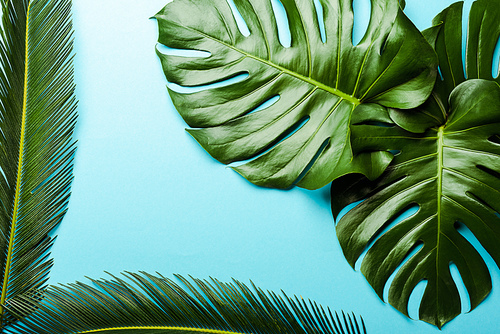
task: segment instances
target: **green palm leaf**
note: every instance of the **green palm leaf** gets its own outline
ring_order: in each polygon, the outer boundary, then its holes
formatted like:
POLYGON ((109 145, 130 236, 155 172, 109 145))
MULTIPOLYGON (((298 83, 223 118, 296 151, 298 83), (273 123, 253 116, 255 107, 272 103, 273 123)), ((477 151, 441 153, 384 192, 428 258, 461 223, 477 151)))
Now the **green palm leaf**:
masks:
POLYGON ((26 296, 19 298, 11 305, 18 314, 31 314, 28 318, 14 325, 10 331, 18 333, 57 334, 110 333, 120 334, 129 333, 139 334, 204 333, 256 333, 268 334, 283 333, 332 333, 345 334, 366 333, 365 325, 361 317, 359 322, 356 317, 342 313, 342 317, 312 302, 264 291, 252 285, 255 292, 240 282, 224 283, 214 279, 210 281, 193 279, 194 284, 180 276, 176 276, 188 289, 184 289, 170 279, 145 273, 125 273, 126 280, 112 276, 112 279, 92 280, 94 287, 79 282, 58 287, 52 286, 47 289, 40 304, 36 305, 37 311, 33 313, 33 299, 26 296))
POLYGON ((0 253, 1 283, 0 312, 4 324, 9 320, 4 307, 13 298, 32 289, 39 289, 44 286, 52 261, 48 259, 48 251, 52 243, 49 233, 62 219, 66 211, 72 177, 72 159, 74 152, 74 143, 71 138, 76 119, 73 74, 71 59, 72 45, 71 37, 70 0, 3 0, 0 51, 0 158, 0 253))
POLYGON ((420 281, 427 282, 419 310, 420 319, 440 327, 461 313, 460 295, 450 271, 450 264, 454 263, 458 269, 473 310, 491 291, 491 278, 484 260, 465 235, 470 231, 498 265, 500 261, 500 208, 498 200, 500 193, 500 79, 492 76, 493 53, 500 33, 500 0, 480 0, 473 3, 470 16, 465 76, 462 63, 462 3, 453 4, 434 19, 436 26, 425 32, 438 53, 443 80, 438 80, 431 98, 421 109, 422 113, 410 113, 399 110, 353 119, 353 150, 400 150, 389 168, 378 180, 372 181, 354 176, 332 183, 332 207, 334 215, 338 215, 341 208, 348 203, 365 200, 338 221, 337 234, 345 255, 352 267, 364 250, 368 249, 361 265, 361 271, 381 298, 389 277, 396 272, 389 290, 389 302, 407 316, 409 296, 420 281), (417 206, 419 211, 387 229, 388 225, 409 208, 417 206), (377 122, 386 123, 389 127, 376 126, 377 122), (406 129, 395 126, 394 121, 406 129))
POLYGON ((234 0, 251 34, 245 37, 239 29, 230 6, 226 0, 203 1, 175 0, 156 15, 159 25, 159 42, 171 48, 205 51, 210 53, 209 57, 183 57, 158 53, 168 81, 183 86, 198 86, 219 82, 246 72, 249 77, 241 82, 190 93, 168 90, 179 113, 193 129, 187 130, 213 157, 224 163, 254 159, 233 169, 255 184, 268 187, 287 188, 295 184, 310 189, 322 187, 337 177, 352 172, 358 172, 374 178, 381 174, 392 158, 388 152, 361 153, 353 158, 350 145, 349 119, 357 112, 360 105, 377 110, 373 103, 388 107, 413 108, 424 102, 430 94, 436 75, 436 59, 431 47, 399 8, 399 0, 372 0, 371 18, 365 35, 358 45, 352 45, 353 14, 352 0, 319 0, 320 7, 316 8, 312 0, 282 0, 290 25, 291 47, 284 47, 279 41, 277 25, 270 0, 234 0), (280 100, 256 112, 255 109, 278 96, 280 100), (325 35, 322 41, 319 15, 323 12, 325 35))

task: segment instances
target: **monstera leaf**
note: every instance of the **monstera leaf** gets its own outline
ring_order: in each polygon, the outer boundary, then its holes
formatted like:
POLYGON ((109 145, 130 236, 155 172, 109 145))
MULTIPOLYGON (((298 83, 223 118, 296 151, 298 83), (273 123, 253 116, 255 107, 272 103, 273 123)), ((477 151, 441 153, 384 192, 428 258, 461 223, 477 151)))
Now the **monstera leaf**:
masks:
POLYGON ((450 272, 450 263, 456 265, 467 291, 472 310, 485 298, 491 289, 491 279, 485 262, 466 236, 469 229, 498 265, 500 261, 500 165, 500 89, 497 78, 492 77, 492 56, 500 31, 500 0, 475 1, 470 13, 465 77, 462 64, 461 40, 462 3, 455 4, 438 15, 433 22, 438 25, 424 32, 435 45, 439 58, 443 80, 438 80, 431 98, 421 109, 422 114, 393 110, 353 118, 353 150, 399 150, 388 170, 378 180, 370 181, 360 176, 351 176, 332 182, 332 208, 335 216, 346 204, 362 201, 338 221, 337 234, 347 260, 353 266, 364 250, 368 249, 361 265, 361 271, 381 298, 388 280, 395 271, 394 279, 390 285, 388 301, 407 316, 409 296, 420 281, 427 281, 419 310, 420 319, 440 327, 461 312, 461 303, 458 290, 450 272), (414 215, 390 224, 403 213, 416 205, 419 209, 414 215), (422 129, 422 124, 430 125, 429 130, 422 129), (406 130, 395 125, 405 123, 406 130))
POLYGON ((210 281, 193 279, 194 283, 179 276, 186 289, 166 277, 142 273, 125 273, 126 279, 115 277, 109 279, 93 280, 94 286, 81 283, 49 288, 44 295, 26 295, 16 300, 13 313, 33 315, 11 328, 11 333, 61 334, 96 333, 172 334, 189 333, 224 334, 235 333, 276 334, 280 333, 293 334, 323 333, 328 334, 357 334, 366 333, 364 322, 353 315, 345 315, 342 311, 342 317, 312 302, 264 291, 253 285, 254 291, 240 282, 224 283, 214 279, 210 281), (37 311, 33 313, 33 301, 35 301, 37 311), (38 298, 44 299, 38 304, 38 298))
POLYGON ((234 4, 243 18, 250 33, 247 37, 241 33, 230 6, 226 0, 201 1, 174 0, 155 16, 159 25, 159 42, 171 48, 210 52, 209 57, 187 57, 158 53, 168 81, 183 86, 201 86, 218 82, 243 74, 249 74, 243 81, 220 87, 209 87, 197 92, 183 93, 169 89, 170 96, 181 115, 190 126, 196 128, 187 131, 214 157, 225 164, 237 161, 252 160, 233 169, 255 184, 268 187, 287 188, 295 184, 310 189, 322 187, 337 177, 354 171, 374 178, 381 174, 392 158, 389 152, 360 153, 354 157, 351 152, 349 122, 362 104, 365 113, 378 107, 413 108, 425 102, 431 92, 436 77, 436 58, 432 48, 402 12, 398 0, 372 0, 371 18, 364 36, 358 45, 352 45, 353 14, 352 0, 320 0, 317 8, 312 0, 283 0, 291 34, 291 44, 288 48, 281 44, 271 0, 235 0, 234 4), (264 103, 277 97, 278 101, 268 107, 264 103), (321 33, 324 21, 324 39, 321 33))
POLYGON ((72 45, 71 0, 2 0, 2 22, 0 30, 0 243, 0 282, 1 286, 0 309, 0 333, 11 318, 5 308, 13 298, 33 289, 43 289, 53 261, 47 257, 53 241, 49 234, 65 216, 72 178, 72 161, 75 149, 72 135, 76 120, 73 72, 71 57, 72 45))

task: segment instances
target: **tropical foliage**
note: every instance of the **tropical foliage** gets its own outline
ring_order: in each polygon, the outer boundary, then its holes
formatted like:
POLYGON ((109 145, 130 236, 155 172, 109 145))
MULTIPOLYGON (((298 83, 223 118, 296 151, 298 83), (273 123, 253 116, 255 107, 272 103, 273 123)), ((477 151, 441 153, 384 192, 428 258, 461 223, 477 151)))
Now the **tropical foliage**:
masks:
POLYGON ((397 271, 389 293, 389 302, 406 315, 410 296, 418 282, 428 282, 419 309, 421 319, 440 327, 461 312, 460 297, 449 266, 456 265, 467 290, 472 309, 476 307, 491 290, 491 279, 485 262, 464 235, 469 229, 498 264, 500 251, 499 184, 500 102, 499 77, 492 74, 493 55, 500 33, 500 1, 477 0, 472 7, 469 22, 465 64, 462 64, 462 3, 453 4, 434 19, 435 26, 422 32, 438 56, 440 74, 429 97, 434 78, 434 61, 420 35, 401 12, 404 2, 373 0, 371 18, 366 34, 358 45, 352 46, 352 0, 319 1, 283 0, 283 5, 289 23, 291 46, 281 44, 271 1, 234 1, 236 9, 223 0, 209 4, 175 0, 156 15, 160 30, 159 42, 173 48, 208 52, 209 56, 187 58, 158 52, 167 78, 172 83, 200 88, 198 92, 187 93, 169 89, 170 95, 180 114, 193 129, 187 131, 214 157, 223 163, 246 162, 234 169, 256 185, 283 188, 296 185, 313 189, 332 181, 332 208, 335 216, 347 203, 363 202, 339 220, 337 234, 346 257, 351 265, 367 250, 360 268, 381 298, 390 275, 397 271), (249 74, 243 81, 216 88, 202 86, 227 79, 243 73, 249 74), (392 222, 410 208, 418 208, 416 213, 393 226, 392 222), (240 12, 250 33, 244 35, 235 18, 240 12), (264 103, 279 97, 272 105, 264 103), (386 168, 394 153, 394 161, 386 168))
MULTIPOLYGON (((337 235, 347 259, 352 266, 367 249, 360 269, 381 298, 390 275, 396 274, 389 291, 389 302, 406 315, 410 296, 418 282, 427 282, 419 310, 421 319, 440 327, 460 313, 460 297, 449 267, 456 264, 474 309, 491 290, 491 278, 484 260, 464 235, 469 230, 498 263, 500 259, 500 207, 496 199, 500 193, 500 78, 492 76, 493 53, 500 33, 500 0, 478 0, 473 4, 469 21, 466 60, 462 65, 461 4, 452 5, 435 18, 434 26, 421 34, 401 11, 404 1, 373 0, 369 27, 359 44, 352 45, 353 0, 282 0, 290 27, 291 45, 281 42, 271 0, 234 0, 234 8, 226 0, 201 1, 175 0, 156 15, 160 31, 159 42, 172 48, 206 52, 209 56, 183 57, 158 53, 169 82, 199 88, 198 92, 184 93, 169 88, 173 102, 191 128, 189 132, 212 156, 224 163, 252 160, 234 169, 255 184, 286 189, 294 185, 314 189, 332 182, 332 210, 336 216, 346 204, 361 202, 337 222, 337 235), (392 225, 405 210, 417 207, 416 213, 392 225), (246 74, 246 78, 236 84, 225 81, 246 74), (237 23, 236 12, 240 13, 245 23, 237 23), (217 82, 219 87, 202 87, 217 82)), ((0 51, 0 233, 2 289, 0 304, 2 332, 32 333, 366 333, 364 322, 351 315, 335 315, 314 303, 248 287, 237 281, 226 283, 178 277, 186 289, 166 277, 144 273, 125 273, 123 278, 92 280, 92 285, 80 283, 44 288, 51 262, 47 255, 53 239, 48 235, 65 215, 71 182, 74 143, 71 137, 76 119, 72 61, 71 0, 3 0, 0 51)))
POLYGON ((345 255, 352 267, 364 250, 369 247, 360 269, 380 297, 391 274, 398 269, 389 291, 389 302, 406 315, 410 294, 420 281, 427 282, 419 310, 419 318, 439 327, 462 312, 459 291, 450 273, 450 264, 456 265, 466 288, 472 310, 487 296, 491 289, 491 280, 487 265, 465 235, 468 229, 489 253, 498 265, 500 261, 500 206, 498 200, 500 193, 500 93, 499 78, 492 75, 493 54, 500 32, 500 1, 478 0, 472 6, 469 21, 465 68, 462 64, 462 3, 456 3, 445 10, 434 19, 435 26, 424 32, 437 51, 442 79, 438 79, 430 100, 420 108, 420 114, 393 109, 386 113, 353 119, 353 150, 395 150, 399 152, 385 173, 374 182, 355 175, 332 183, 332 207, 335 216, 348 203, 365 200, 340 219, 337 225, 337 234, 345 255), (419 211, 388 229, 388 225, 409 208, 417 205, 419 211))
POLYGON ((5 307, 15 298, 33 289, 40 289, 44 287, 52 261, 48 259, 48 251, 54 240, 48 234, 62 219, 66 211, 72 177, 72 160, 75 147, 71 137, 76 119, 73 74, 71 58, 72 46, 72 30, 69 0, 9 0, 3 0, 0 50, 0 159, 0 260, 1 294, 0 301, 1 329, 13 319, 5 307))
POLYGON ((3 0, 2 5, 2 19, 0 49, 0 166, 0 240, 3 283, 0 304, 2 332, 27 333, 164 333, 227 333, 231 332, 252 333, 366 333, 364 322, 351 315, 337 316, 313 303, 256 290, 256 294, 242 283, 226 284, 213 280, 212 284, 195 279, 195 285, 180 277, 187 287, 187 291, 168 279, 147 274, 126 274, 130 282, 115 277, 111 280, 94 280, 94 287, 80 283, 59 287, 46 287, 47 276, 52 264, 48 251, 54 239, 48 235, 65 216, 72 179, 72 163, 75 147, 72 135, 76 120, 75 86, 73 82, 71 0, 3 0))
POLYGON ((59 334, 102 333, 166 334, 175 333, 257 333, 267 334, 288 333, 305 333, 345 334, 366 333, 364 322, 354 316, 333 314, 315 303, 267 292, 253 286, 254 292, 245 285, 237 281, 229 284, 215 280, 207 281, 192 279, 194 284, 180 276, 177 276, 188 289, 184 289, 166 277, 147 274, 125 273, 125 279, 114 277, 110 279, 92 280, 94 286, 78 283, 57 287, 51 286, 43 296, 33 295, 17 299, 14 306, 18 312, 32 313, 32 305, 37 305, 38 310, 22 323, 15 324, 11 329, 13 333, 59 334), (43 303, 37 304, 38 298, 43 298, 43 303))
POLYGON ((190 93, 182 93, 169 88, 170 95, 178 111, 190 126, 196 128, 187 130, 213 157, 224 163, 253 159, 233 169, 255 184, 268 187, 287 188, 295 184, 310 189, 322 187, 337 177, 352 172, 358 172, 373 178, 380 175, 393 157, 389 152, 381 151, 351 155, 349 121, 354 113, 378 111, 377 106, 400 108, 413 108, 423 103, 429 97, 436 75, 436 59, 431 47, 400 9, 399 2, 394 0, 373 0, 371 18, 365 35, 355 47, 352 43, 353 13, 352 0, 320 0, 318 7, 310 0, 282 0, 290 26, 291 46, 283 46, 280 40, 273 7, 271 0, 235 0, 234 4, 246 23, 250 35, 244 35, 240 30, 230 5, 224 0, 194 2, 187 0, 174 0, 155 16, 159 25, 159 42, 169 47, 209 52, 209 57, 187 57, 158 53, 168 81, 183 86, 200 86, 222 81, 245 73, 249 76, 241 82, 190 93), (270 106, 264 104, 276 97, 280 98, 270 106))

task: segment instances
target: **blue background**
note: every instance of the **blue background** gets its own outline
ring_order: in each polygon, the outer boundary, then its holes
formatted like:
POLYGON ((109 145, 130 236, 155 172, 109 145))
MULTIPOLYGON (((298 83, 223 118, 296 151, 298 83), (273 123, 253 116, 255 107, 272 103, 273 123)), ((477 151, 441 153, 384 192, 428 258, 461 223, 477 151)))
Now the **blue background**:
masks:
MULTIPOLYGON (((334 223, 330 212, 329 187, 313 191, 298 189, 283 191, 264 189, 254 186, 210 157, 184 130, 185 124, 174 108, 167 94, 165 79, 154 51, 157 37, 156 21, 148 19, 166 4, 166 0, 74 0, 75 50, 76 82, 80 117, 76 135, 79 143, 75 164, 75 178, 68 214, 55 234, 59 234, 51 253, 55 261, 49 284, 86 281, 85 276, 96 278, 106 277, 105 271, 116 274, 124 270, 158 272, 169 277, 174 273, 202 278, 212 276, 227 282, 233 277, 246 283, 251 279, 262 288, 310 298, 335 310, 351 311, 364 317, 369 333, 438 333, 438 329, 423 322, 410 320, 379 299, 359 271, 354 271, 345 261, 335 235, 334 223)), ((500 319, 497 315, 500 304, 500 275, 492 260, 488 259, 493 278, 493 292, 474 312, 460 316, 444 327, 443 333, 495 333, 500 326, 500 319)), ((408 0, 406 13, 420 29, 428 27, 433 17, 453 1, 445 0, 408 0)), ((369 16, 369 0, 356 0, 356 38, 360 38, 369 16)), ((415 318, 417 298, 413 298, 410 312, 415 318)), ((472 1, 466 1, 467 11, 472 1)))

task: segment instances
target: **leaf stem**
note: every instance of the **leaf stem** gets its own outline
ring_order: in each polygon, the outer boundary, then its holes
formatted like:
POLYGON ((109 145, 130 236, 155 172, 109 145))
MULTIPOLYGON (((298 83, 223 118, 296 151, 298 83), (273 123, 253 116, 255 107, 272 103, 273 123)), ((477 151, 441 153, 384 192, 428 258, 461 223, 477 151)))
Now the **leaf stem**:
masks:
POLYGON ((178 332, 184 331, 189 333, 194 332, 206 333, 223 334, 244 334, 238 332, 230 331, 209 329, 172 326, 132 326, 130 327, 120 327, 104 328, 93 330, 86 331, 76 332, 77 334, 98 333, 102 333, 106 331, 111 331, 115 332, 121 330, 129 331, 130 330, 170 330, 178 332))
POLYGON ((23 165, 24 149, 25 133, 27 101, 28 79, 28 67, 29 25, 29 20, 31 5, 31 1, 28 5, 26 17, 25 46, 25 65, 24 78, 23 101, 21 126, 19 147, 18 164, 16 185, 12 218, 8 248, 4 272, 4 276, 0 301, 0 316, 3 318, 5 310, 3 306, 4 306, 6 300, 13 252, 13 247, 16 231, 21 188, 23 165))
MULTIPOLYGON (((444 137, 444 126, 440 126, 438 130, 438 145, 437 149, 438 151, 437 174, 437 230, 436 253, 436 282, 439 281, 439 251, 440 247, 441 225, 441 219, 442 193, 442 178, 444 165, 443 164, 444 137)), ((436 302, 439 308, 439 284, 436 284, 436 302)), ((436 319, 436 322, 440 328, 439 322, 440 323, 439 319, 436 319)))
POLYGON ((360 104, 361 100, 338 89, 324 84, 313 79, 300 74, 274 63, 269 60, 266 60, 251 54, 234 46, 200 31, 189 27, 183 27, 193 31, 200 34, 205 37, 221 44, 238 52, 247 57, 261 62, 269 66, 276 68, 282 72, 306 82, 341 98, 345 100, 350 102, 356 106, 360 104))
POLYGON ((328 86, 313 79, 309 77, 306 77, 300 74, 266 60, 262 59, 230 45, 222 42, 221 43, 243 54, 248 57, 253 59, 264 63, 281 71, 282 72, 306 82, 341 98, 342 99, 350 102, 356 106, 362 102, 360 100, 353 96, 343 92, 336 88, 328 86))

